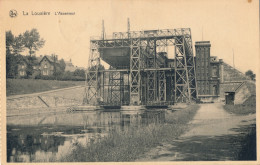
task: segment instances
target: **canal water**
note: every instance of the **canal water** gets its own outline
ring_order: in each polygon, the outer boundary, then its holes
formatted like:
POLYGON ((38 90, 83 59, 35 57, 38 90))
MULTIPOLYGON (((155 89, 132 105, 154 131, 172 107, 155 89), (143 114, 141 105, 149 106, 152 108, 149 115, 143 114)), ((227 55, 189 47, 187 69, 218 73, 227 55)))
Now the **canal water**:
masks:
POLYGON ((58 160, 72 152, 76 145, 88 146, 90 144, 100 141, 103 137, 107 135, 112 131, 123 131, 131 127, 144 127, 152 123, 158 124, 165 122, 165 116, 166 110, 148 110, 144 111, 100 111, 80 112, 68 113, 66 112, 54 114, 17 116, 7 117, 7 162, 37 162, 58 160))

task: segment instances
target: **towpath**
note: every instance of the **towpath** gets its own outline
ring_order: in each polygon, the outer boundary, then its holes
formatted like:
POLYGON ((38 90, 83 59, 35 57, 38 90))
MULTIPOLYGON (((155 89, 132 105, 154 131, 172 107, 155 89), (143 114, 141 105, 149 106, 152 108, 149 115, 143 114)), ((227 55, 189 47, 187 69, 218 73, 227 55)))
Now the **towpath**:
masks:
POLYGON ((247 128, 255 123, 256 115, 254 114, 243 116, 239 116, 232 114, 227 113, 223 108, 221 104, 202 104, 196 115, 195 115, 193 120, 189 123, 191 127, 190 130, 177 139, 176 139, 169 143, 164 143, 150 151, 142 158, 135 161, 178 161, 182 160, 186 161, 209 160, 232 160, 237 159, 237 156, 241 150, 242 147, 241 142, 241 137, 245 137, 244 133, 249 129, 247 128))

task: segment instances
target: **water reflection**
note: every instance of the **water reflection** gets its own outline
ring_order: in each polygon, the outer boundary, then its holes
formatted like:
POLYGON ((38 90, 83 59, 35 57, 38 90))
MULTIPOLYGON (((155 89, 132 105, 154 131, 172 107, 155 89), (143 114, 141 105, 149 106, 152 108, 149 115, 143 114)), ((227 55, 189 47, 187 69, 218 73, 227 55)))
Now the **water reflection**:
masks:
POLYGON ((113 130, 118 130, 122 131, 129 127, 142 127, 151 123, 163 123, 165 120, 165 110, 154 110, 150 111, 143 111, 135 112, 131 111, 125 112, 105 112, 99 111, 79 113, 65 113, 46 115, 25 116, 7 117, 7 162, 22 162, 45 161, 52 161, 65 157, 68 153, 72 152, 73 148, 78 144, 85 146, 99 141, 110 132, 113 130))

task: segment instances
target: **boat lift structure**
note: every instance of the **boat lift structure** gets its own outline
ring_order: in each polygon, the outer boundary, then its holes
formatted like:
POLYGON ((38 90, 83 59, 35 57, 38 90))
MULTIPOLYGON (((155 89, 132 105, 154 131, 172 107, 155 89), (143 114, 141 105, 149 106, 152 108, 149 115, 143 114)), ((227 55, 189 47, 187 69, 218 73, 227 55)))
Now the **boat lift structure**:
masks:
POLYGON ((170 29, 158 30, 130 31, 130 24, 128 19, 128 32, 114 32, 112 37, 105 37, 104 28, 104 23, 101 37, 97 38, 91 38, 90 43, 89 65, 86 74, 86 83, 85 94, 83 104, 88 105, 116 106, 129 105, 164 106, 173 105, 174 103, 183 102, 188 103, 197 100, 197 93, 195 67, 192 44, 191 32, 190 28, 170 29), (174 59, 168 59, 168 48, 174 49, 174 59), (101 59, 111 66, 109 69, 104 69, 101 64, 101 59))

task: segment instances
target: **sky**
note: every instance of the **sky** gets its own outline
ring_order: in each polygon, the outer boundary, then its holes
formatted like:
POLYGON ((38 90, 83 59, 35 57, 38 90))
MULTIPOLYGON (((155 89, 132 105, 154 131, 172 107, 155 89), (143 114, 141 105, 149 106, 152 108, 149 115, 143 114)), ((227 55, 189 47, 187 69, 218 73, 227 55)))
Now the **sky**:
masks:
POLYGON ((102 29, 102 19, 105 23, 105 29, 106 35, 112 35, 113 32, 122 31, 127 31, 127 18, 130 18, 130 27, 131 31, 159 29, 191 28, 194 53, 194 42, 203 40, 211 42, 211 55, 216 56, 233 66, 233 53, 234 57, 235 67, 240 71, 244 72, 250 69, 254 71, 258 70, 259 52, 259 14, 258 10, 259 5, 257 0, 214 0, 210 1, 206 0, 128 0, 121 1, 115 0, 90 0, 86 1, 74 0, 58 0, 50 1, 46 0, 34 1, 27 0, 23 1, 14 1, 0 1, 0 5, 1 17, 4 21, 4 27, 5 31, 10 30, 17 35, 33 28, 37 28, 42 38, 46 40, 45 46, 36 52, 36 56, 54 53, 67 61, 71 59, 74 65, 81 67, 87 67, 88 61, 90 36, 100 36, 102 29), (31 12, 40 12, 42 11, 51 12, 51 15, 36 16, 31 14, 31 12), (53 15, 57 11, 68 12, 75 12, 75 15, 53 15), (18 13, 17 17, 12 18, 8 16, 11 9, 15 9, 18 13), (28 17, 23 15, 23 11, 29 13, 28 17))

